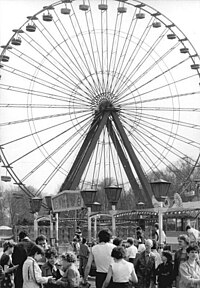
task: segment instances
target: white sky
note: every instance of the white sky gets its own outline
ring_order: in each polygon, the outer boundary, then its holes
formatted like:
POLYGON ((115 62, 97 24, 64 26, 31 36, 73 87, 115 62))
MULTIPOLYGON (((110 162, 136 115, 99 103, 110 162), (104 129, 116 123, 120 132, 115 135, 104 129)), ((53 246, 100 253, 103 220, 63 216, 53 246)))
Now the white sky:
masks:
MULTIPOLYGON (((174 22, 177 27, 184 33, 193 45, 198 53, 200 53, 200 35, 199 31, 200 23, 200 0, 144 0, 143 2, 151 6, 159 11, 164 15, 174 22)), ((49 5, 57 1, 53 0, 0 0, 0 45, 5 45, 11 37, 13 33, 11 29, 16 29, 20 27, 27 19, 26 17, 32 15, 41 10, 43 6, 49 5)), ((89 0, 92 1, 98 1, 96 0, 89 0)))

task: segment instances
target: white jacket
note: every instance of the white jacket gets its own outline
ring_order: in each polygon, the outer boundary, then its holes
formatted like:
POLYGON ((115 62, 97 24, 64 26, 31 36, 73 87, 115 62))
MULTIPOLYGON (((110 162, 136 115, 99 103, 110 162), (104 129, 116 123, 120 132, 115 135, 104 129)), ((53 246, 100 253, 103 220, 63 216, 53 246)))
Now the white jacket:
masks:
POLYGON ((43 284, 48 282, 49 277, 43 277, 42 274, 41 270, 38 264, 34 258, 30 257, 28 257, 24 263, 23 266, 23 288, 37 288, 42 286, 39 284, 43 284))

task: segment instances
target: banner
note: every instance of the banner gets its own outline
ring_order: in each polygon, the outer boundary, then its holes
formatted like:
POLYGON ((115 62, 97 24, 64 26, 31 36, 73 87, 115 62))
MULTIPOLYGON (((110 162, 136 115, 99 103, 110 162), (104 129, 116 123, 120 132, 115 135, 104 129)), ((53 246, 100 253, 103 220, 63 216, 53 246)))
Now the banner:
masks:
POLYGON ((83 200, 81 196, 80 191, 74 190, 66 190, 52 197, 52 208, 53 212, 60 212, 78 209, 81 209, 84 205, 83 200))

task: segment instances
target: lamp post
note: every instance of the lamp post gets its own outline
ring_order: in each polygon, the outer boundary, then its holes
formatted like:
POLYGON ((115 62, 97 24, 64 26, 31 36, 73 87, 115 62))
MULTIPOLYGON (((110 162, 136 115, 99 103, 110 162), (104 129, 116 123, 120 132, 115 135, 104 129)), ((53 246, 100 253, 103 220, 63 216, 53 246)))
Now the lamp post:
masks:
POLYGON ((159 248, 161 249, 163 244, 162 241, 163 222, 163 199, 167 196, 171 183, 162 179, 160 179, 150 183, 153 193, 156 199, 159 203, 158 213, 159 229, 159 248))
MULTIPOLYGON (((54 240, 53 233, 53 218, 52 220, 53 216, 52 207, 52 203, 51 199, 52 201, 52 196, 45 196, 45 200, 48 208, 49 209, 50 217, 49 215, 50 221, 50 242, 52 246, 53 244, 53 238, 54 240)), ((58 234, 57 232, 56 234, 58 234)))
MULTIPOLYGON (((101 204, 98 202, 94 202, 93 204, 92 202, 91 211, 91 212, 95 212, 97 213, 101 211, 101 204)), ((94 238, 96 241, 97 229, 97 220, 98 214, 96 214, 92 217, 94 217, 94 238)))
POLYGON ((88 219, 88 240, 90 244, 91 242, 91 216, 90 218, 91 214, 91 209, 92 205, 94 202, 94 201, 96 194, 97 191, 92 189, 84 190, 81 191, 81 195, 83 199, 83 201, 88 210, 87 213, 88 211, 87 215, 88 219))
POLYGON ((42 203, 42 198, 38 197, 34 197, 30 199, 30 203, 31 211, 34 215, 34 239, 36 239, 38 235, 38 223, 37 221, 38 213, 40 210, 42 203))
POLYGON ((112 210, 110 211, 112 219, 112 235, 115 236, 116 232, 115 213, 116 215, 116 206, 119 200, 121 194, 122 188, 117 186, 109 186, 104 188, 108 201, 112 206, 112 210))

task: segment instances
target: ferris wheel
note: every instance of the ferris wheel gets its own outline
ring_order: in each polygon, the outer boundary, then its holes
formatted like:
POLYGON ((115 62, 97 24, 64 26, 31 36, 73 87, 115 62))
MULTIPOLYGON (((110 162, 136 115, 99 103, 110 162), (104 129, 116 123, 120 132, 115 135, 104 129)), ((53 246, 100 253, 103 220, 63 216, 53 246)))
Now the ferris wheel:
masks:
POLYGON ((13 34, 7 43, 1 43, 2 51, 0 55, 1 78, 0 82, 1 96, 0 148, 3 165, 12 178, 27 194, 32 195, 29 186, 34 186, 37 190, 36 195, 40 195, 43 191, 84 189, 96 187, 107 178, 113 184, 122 186, 125 192, 132 188, 133 193, 143 201, 150 203, 152 194, 148 179, 149 175, 156 177, 163 173, 172 173, 182 184, 186 179, 179 165, 189 166, 188 177, 193 172, 199 160, 200 136, 200 91, 199 87, 200 63, 198 54, 186 35, 169 19, 157 10, 144 3, 134 0, 62 0, 44 7, 33 15, 27 15, 27 19, 20 28, 13 27, 13 34))

